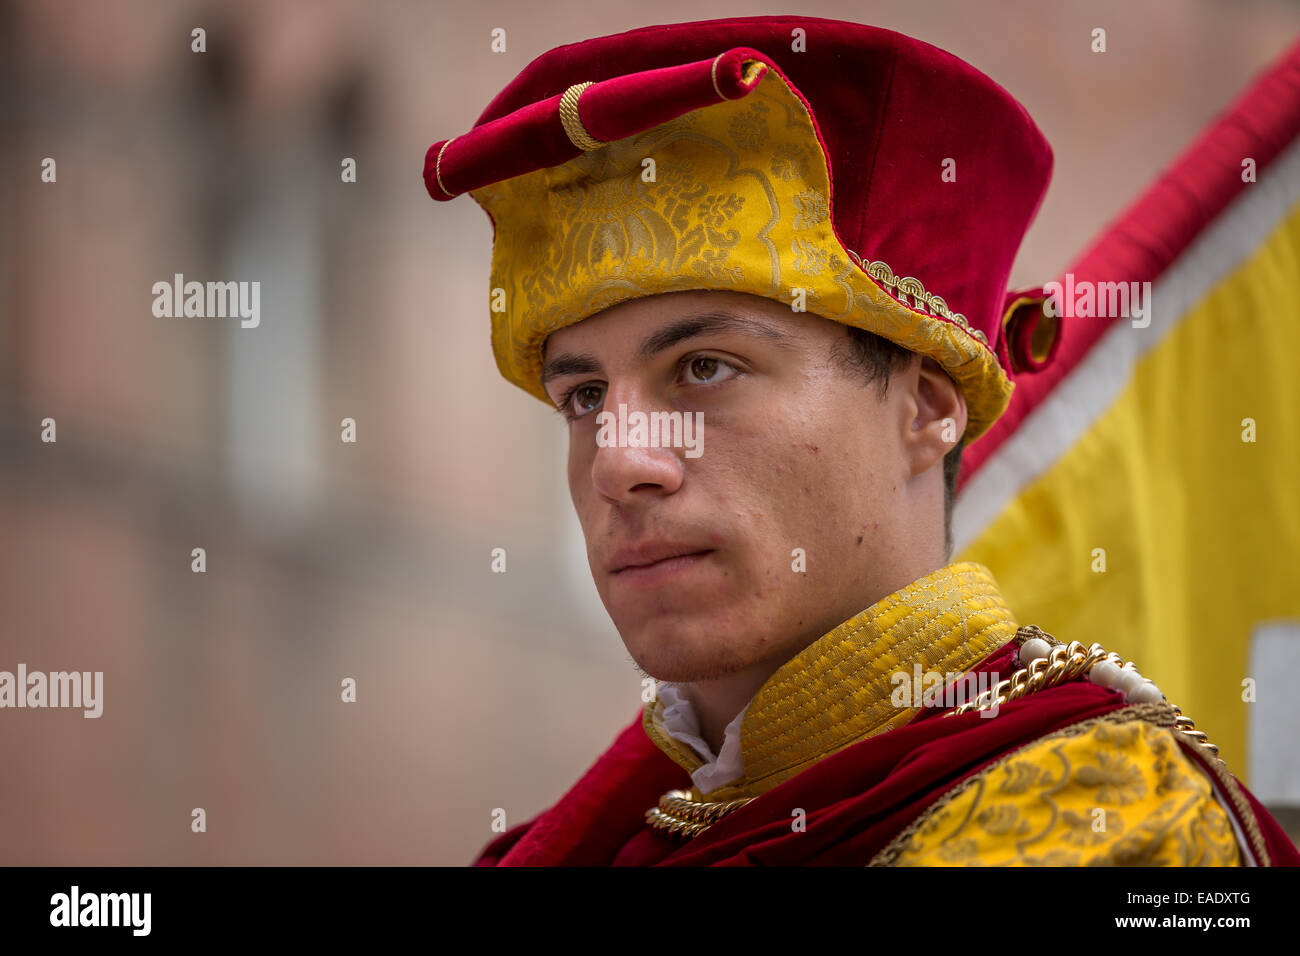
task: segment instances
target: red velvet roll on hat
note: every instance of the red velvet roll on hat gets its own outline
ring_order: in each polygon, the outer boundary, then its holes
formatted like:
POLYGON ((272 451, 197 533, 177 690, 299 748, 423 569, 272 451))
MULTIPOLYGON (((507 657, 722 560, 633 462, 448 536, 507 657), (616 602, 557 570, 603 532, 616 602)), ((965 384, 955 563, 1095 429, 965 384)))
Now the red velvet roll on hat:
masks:
POLYGON ((1046 192, 1052 165, 1051 147, 1023 107, 993 80, 948 52, 895 32, 861 24, 792 15, 726 19, 648 27, 555 48, 534 60, 493 100, 470 131, 432 144, 424 161, 425 188, 438 201, 469 192, 495 224, 489 303, 494 353, 503 376, 549 404, 540 380, 542 347, 550 333, 631 298, 687 289, 716 289, 760 295, 874 333, 936 360, 962 388, 968 405, 967 444, 984 433, 1008 405, 1015 374, 1039 370, 1054 356, 1058 328, 1041 317, 1041 290, 1009 294, 1006 285, 1016 251, 1046 192))

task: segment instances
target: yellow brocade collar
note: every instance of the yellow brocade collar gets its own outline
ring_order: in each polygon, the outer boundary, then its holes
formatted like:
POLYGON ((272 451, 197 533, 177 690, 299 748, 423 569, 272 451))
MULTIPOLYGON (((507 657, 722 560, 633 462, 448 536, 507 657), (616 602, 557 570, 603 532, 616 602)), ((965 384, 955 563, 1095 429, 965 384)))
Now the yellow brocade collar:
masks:
MULTIPOLYGON (((921 709, 917 706, 898 706, 893 697, 902 673, 910 686, 916 671, 955 675, 964 673, 1014 637, 1018 627, 988 568, 976 562, 961 562, 942 567, 887 596, 817 640, 780 667, 750 701, 741 724, 740 741, 743 778, 704 795, 694 788, 694 799, 727 800, 755 796, 787 780, 818 761, 854 743, 909 723, 921 709)), ((652 742, 690 773, 705 763, 689 746, 669 736, 662 720, 663 701, 655 699, 643 711, 643 725, 652 742)))

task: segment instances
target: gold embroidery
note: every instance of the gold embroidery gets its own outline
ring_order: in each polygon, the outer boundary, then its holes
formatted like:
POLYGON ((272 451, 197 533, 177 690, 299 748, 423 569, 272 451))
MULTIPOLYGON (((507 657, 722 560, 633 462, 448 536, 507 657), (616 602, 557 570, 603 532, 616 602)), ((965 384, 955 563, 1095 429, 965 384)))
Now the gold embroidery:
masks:
POLYGON ((801 237, 796 237, 792 242, 792 250, 795 254, 793 265, 796 270, 807 275, 817 275, 827 269, 829 252, 812 242, 801 237))
POLYGON ((826 198, 814 190, 810 190, 797 194, 793 198, 794 206, 796 211, 791 227, 796 230, 810 229, 827 220, 828 216, 828 206, 826 198))
POLYGON ((619 303, 644 296, 695 289, 728 290, 793 304, 799 291, 820 316, 872 332, 936 360, 962 388, 968 404, 967 443, 976 440, 1006 408, 1013 386, 991 350, 961 317, 909 275, 886 282, 895 270, 879 264, 872 275, 840 241, 834 229, 828 164, 805 105, 776 72, 768 70, 747 96, 702 108, 637 135, 607 143, 565 163, 474 190, 471 194, 493 218, 495 237, 490 288, 503 290, 505 310, 492 313, 492 344, 502 375, 540 400, 550 402, 540 382, 542 348, 550 333, 619 303), (643 179, 647 157, 655 160, 654 175, 643 179))
POLYGON ((571 142, 580 149, 587 151, 597 149, 605 145, 605 143, 591 136, 584 127, 578 112, 578 101, 584 91, 593 84, 590 81, 570 86, 562 95, 559 105, 559 113, 563 127, 571 142))
POLYGON ((903 304, 944 318, 955 323, 988 347, 987 337, 982 331, 972 328, 963 314, 952 312, 943 298, 927 292, 917 279, 910 277, 903 278, 897 277, 889 266, 881 261, 872 261, 868 266, 853 250, 847 250, 855 263, 883 284, 896 292, 903 304), (909 295, 913 301, 908 302, 909 295))
POLYGON ((1242 865, 1228 813, 1214 799, 1209 780, 1180 749, 1173 735, 1174 708, 1163 702, 1129 707, 1058 730, 999 760, 948 792, 873 858, 872 865, 1242 865))
MULTIPOLYGON (((1046 789, 1047 770, 1037 763, 1010 762, 1015 753, 1000 758, 970 779, 950 789, 896 836, 870 861, 869 866, 882 866, 893 865, 899 853, 917 834, 929 836, 940 829, 939 812, 964 792, 967 787, 984 787, 986 773, 1000 766, 1006 766, 1006 775, 1000 787, 1006 794, 1021 795, 1034 788, 1046 789)), ((1121 709, 1090 720, 1071 725, 1037 739, 1036 742, 1085 732, 1094 725, 1151 718, 1158 725, 1173 714, 1164 702, 1160 704, 1143 704, 1121 709)))
MULTIPOLYGON (((971 561, 943 567, 890 595, 808 646, 775 672, 753 698, 742 721, 740 741, 744 779, 702 795, 693 789, 693 797, 722 802, 755 796, 792 777, 814 763, 858 741, 906 724, 919 712, 919 706, 897 706, 892 698, 899 672, 910 680, 917 666, 923 672, 964 673, 1014 636, 1017 627, 988 568, 971 561)), ((704 763, 694 751, 669 736, 662 723, 662 704, 655 700, 643 710, 643 728, 661 750, 690 773, 704 763)))
POLYGON ((766 145, 769 135, 767 119, 769 108, 761 99, 752 99, 749 108, 732 119, 728 128, 732 139, 740 150, 753 153, 761 152, 766 145))
MULTIPOLYGON (((1207 750, 1205 754, 1209 768, 1216 778, 1221 790, 1232 802, 1244 827, 1258 865, 1265 867, 1271 866, 1271 859, 1254 811, 1245 797, 1235 777, 1227 771, 1225 762, 1220 759, 1210 759, 1217 756, 1217 750, 1211 753, 1207 750)), ((1204 745, 1194 741, 1192 746, 1203 747, 1204 745)))

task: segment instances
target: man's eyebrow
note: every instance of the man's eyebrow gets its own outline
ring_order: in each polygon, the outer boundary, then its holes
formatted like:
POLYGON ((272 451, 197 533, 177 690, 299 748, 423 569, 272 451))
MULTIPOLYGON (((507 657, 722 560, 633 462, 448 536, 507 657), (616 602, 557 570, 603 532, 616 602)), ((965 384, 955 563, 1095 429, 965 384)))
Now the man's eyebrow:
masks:
POLYGON ((600 372, 603 368, 593 356, 586 354, 563 354, 552 359, 546 363, 541 373, 541 382, 544 387, 552 379, 568 375, 579 374, 592 374, 600 372))
MULTIPOLYGON (((752 318, 725 311, 706 311, 683 316, 651 334, 642 342, 637 351, 638 358, 647 359, 686 340, 707 334, 738 333, 768 341, 782 348, 793 348, 793 343, 790 337, 774 325, 752 318)), ((603 370, 601 364, 590 354, 562 354, 547 362, 541 372, 541 381, 543 385, 555 378, 575 374, 595 374, 603 370)))
POLYGON ((647 337, 638 348, 638 357, 645 359, 688 339, 702 335, 731 332, 763 339, 783 348, 794 347, 791 338, 775 326, 756 319, 724 311, 710 311, 693 314, 678 319, 647 337))

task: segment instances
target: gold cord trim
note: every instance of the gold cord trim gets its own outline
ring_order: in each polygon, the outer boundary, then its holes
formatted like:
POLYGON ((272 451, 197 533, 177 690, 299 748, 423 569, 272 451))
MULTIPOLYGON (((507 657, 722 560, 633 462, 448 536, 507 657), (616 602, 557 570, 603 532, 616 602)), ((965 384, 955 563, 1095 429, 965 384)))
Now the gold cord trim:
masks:
MULTIPOLYGON (((952 788, 928 807, 907 827, 897 835, 871 859, 867 866, 892 866, 911 838, 931 817, 977 782, 1010 760, 1018 756, 1023 747, 1017 747, 952 788)), ((1137 704, 1069 725, 1025 743, 1025 747, 1044 741, 1079 735, 1104 722, 1122 723, 1137 719, 1145 720, 1165 729, 1173 722, 1176 709, 1166 701, 1158 703, 1137 704)))
POLYGON ((714 58, 711 67, 711 76, 713 87, 719 98, 720 99, 726 99, 721 92, 717 82, 716 73, 717 66, 721 56, 725 55, 725 51, 714 58))
MULTIPOLYGON (((752 86, 763 74, 767 69, 767 64, 755 57, 741 61, 741 74, 742 82, 747 86, 752 86)), ((723 95, 717 82, 716 72, 718 63, 725 51, 713 59, 711 66, 711 78, 714 89, 720 100, 730 99, 723 95)))
POLYGON ((439 188, 449 197, 454 197, 454 194, 446 188, 441 178, 440 169, 443 154, 452 141, 457 137, 453 136, 452 138, 447 140, 440 149, 435 162, 435 175, 439 188))
MULTIPOLYGON (((1221 759, 1217 759, 1217 747, 1208 756, 1216 756, 1216 760, 1207 760, 1207 764, 1215 776, 1222 790, 1231 800, 1245 829, 1254 851, 1257 864, 1264 867, 1271 866, 1270 858, 1254 812, 1242 794, 1235 777, 1226 770, 1226 763, 1221 759)), ((1189 735, 1185 733, 1193 747, 1214 747, 1207 743, 1203 744, 1196 737, 1204 738, 1204 734, 1189 735)), ((1178 707, 1173 707, 1174 712, 1178 712, 1178 707)), ((1179 716, 1178 721, 1187 719, 1179 716)))
MULTIPOLYGON (((1086 649, 1080 642, 1062 643, 1034 624, 1020 627, 1015 639, 1017 647, 1034 636, 1043 639, 1053 646, 1048 658, 1035 660, 973 701, 944 714, 945 718, 974 710, 981 711, 1051 687, 1088 673, 1100 661, 1106 660, 1123 669, 1127 663, 1116 653, 1106 651, 1096 642, 1086 649)), ((1245 829, 1258 863, 1269 867, 1269 855, 1255 816, 1215 745, 1209 742, 1207 735, 1195 729, 1194 720, 1182 714, 1179 707, 1165 700, 1155 704, 1138 704, 1062 729, 1037 740, 1048 739, 1076 734, 1103 720, 1120 722, 1137 717, 1171 729, 1202 754, 1221 789, 1232 802, 1245 829)), ((936 811, 981 776, 1012 757, 1014 753, 1001 758, 936 802, 874 858, 870 865, 891 865, 911 835, 936 811)))
MULTIPOLYGON (((743 798, 727 801, 695 801, 687 790, 671 790, 661 797, 657 806, 646 812, 646 822, 655 830, 676 838, 690 840, 707 831, 712 825, 756 798, 743 798)), ((1123 723, 1135 719, 1142 719, 1162 728, 1176 729, 1180 714, 1177 707, 1165 701, 1133 705, 1068 726, 1028 742, 1032 743, 1082 734, 1101 722, 1123 723)), ((868 866, 891 866, 910 838, 928 818, 983 777, 1017 755, 1021 747, 990 764, 936 801, 874 857, 868 866)), ((1214 770, 1221 787, 1233 801, 1245 825, 1257 859, 1266 867, 1268 856, 1256 821, 1234 783, 1218 766, 1222 761, 1218 760, 1214 770)), ((1195 746, 1207 746, 1194 740, 1195 746)))
POLYGON ((972 328, 964 314, 953 312, 942 297, 929 293, 915 277, 898 277, 887 263, 878 260, 867 263, 853 250, 847 250, 858 266, 883 285, 887 286, 896 296, 904 306, 952 321, 988 348, 989 343, 985 334, 980 330, 972 328), (913 301, 908 301, 909 295, 913 301))
POLYGON ((581 95, 588 87, 593 86, 591 81, 570 86, 562 95, 559 107, 560 118, 567 136, 580 150, 587 151, 598 149, 606 144, 591 136, 584 127, 578 112, 578 102, 581 95))
MULTIPOLYGON (((1041 638, 1053 647, 1048 657, 1035 660, 971 701, 956 707, 943 715, 947 718, 973 711, 982 711, 1058 685, 1089 673, 1096 664, 1107 661, 1122 669, 1134 669, 1133 665, 1114 652, 1106 651, 1098 642, 1086 647, 1076 640, 1066 645, 1035 625, 1026 625, 1019 629, 1014 640, 1018 648, 1029 638, 1041 638)), ((1219 764, 1225 763, 1218 755, 1218 749, 1203 732, 1197 731, 1193 720, 1183 715, 1178 707, 1170 704, 1174 714, 1173 728, 1189 740, 1207 749, 1219 764)))

